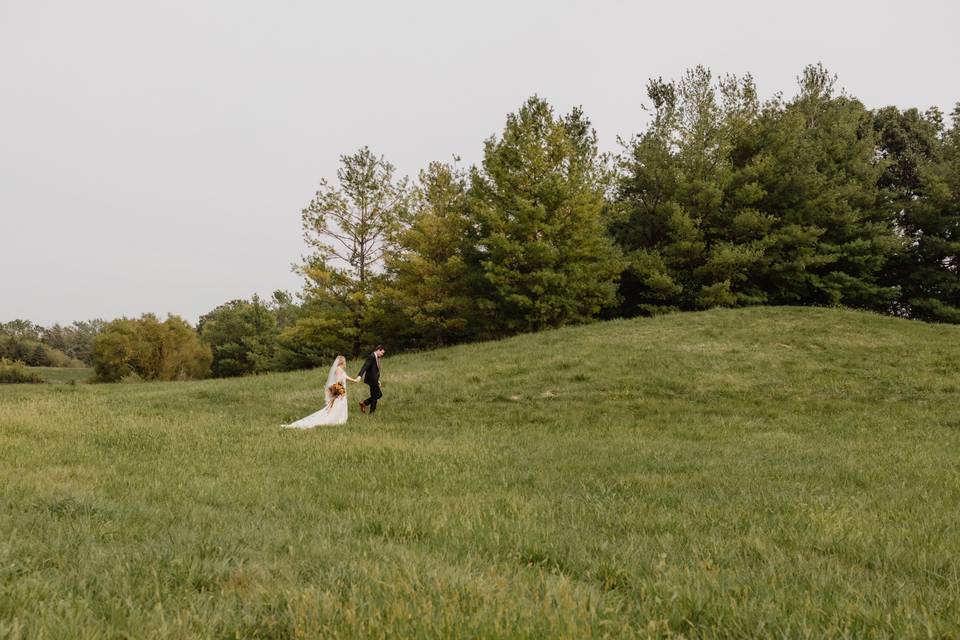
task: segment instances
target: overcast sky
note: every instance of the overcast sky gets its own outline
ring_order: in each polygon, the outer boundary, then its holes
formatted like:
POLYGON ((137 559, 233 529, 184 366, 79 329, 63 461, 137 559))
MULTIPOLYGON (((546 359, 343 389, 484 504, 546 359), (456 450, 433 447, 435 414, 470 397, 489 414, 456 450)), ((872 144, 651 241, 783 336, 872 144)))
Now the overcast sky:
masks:
POLYGON ((616 135, 630 136, 644 127, 644 87, 649 77, 677 78, 685 68, 701 63, 720 73, 752 73, 764 98, 780 90, 790 95, 804 64, 821 61, 840 76, 839 84, 868 104, 950 108, 960 97, 958 78, 960 3, 949 1, 746 0, 669 2, 569 1, 276 1, 0 0, 0 321, 23 317, 42 324, 152 312, 181 314, 191 321, 226 300, 301 286, 289 267, 303 253, 299 216, 322 176, 334 177, 339 156, 367 144, 411 176, 431 160, 460 155, 466 164, 478 161, 483 139, 501 130, 505 116, 535 92, 564 112, 579 103, 593 120, 605 149, 616 149, 616 135))

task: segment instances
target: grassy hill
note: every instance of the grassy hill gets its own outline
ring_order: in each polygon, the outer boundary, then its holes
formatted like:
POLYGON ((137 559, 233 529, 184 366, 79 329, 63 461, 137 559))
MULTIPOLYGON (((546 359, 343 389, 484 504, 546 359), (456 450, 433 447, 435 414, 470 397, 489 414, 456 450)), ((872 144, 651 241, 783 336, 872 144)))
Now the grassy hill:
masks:
MULTIPOLYGON (((372 418, 352 410, 348 425, 305 432, 280 431, 278 425, 317 409, 325 371, 187 383, 127 385, 37 385, 0 388, 0 637, 368 637, 373 636, 638 637, 958 637, 960 627, 960 327, 927 325, 849 311, 757 308, 611 322, 385 360, 382 411, 372 418)), ((351 385, 352 401, 366 389, 351 385)))

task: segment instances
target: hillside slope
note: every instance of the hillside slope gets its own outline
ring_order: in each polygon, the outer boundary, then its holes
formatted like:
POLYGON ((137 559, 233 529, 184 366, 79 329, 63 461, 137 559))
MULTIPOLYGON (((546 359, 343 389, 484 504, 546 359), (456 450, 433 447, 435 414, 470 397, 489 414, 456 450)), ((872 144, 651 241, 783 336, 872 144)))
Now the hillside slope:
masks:
MULTIPOLYGON (((279 431, 277 425, 315 410, 325 370, 191 383, 0 387, 0 637, 136 637, 603 636, 960 636, 960 541, 955 528, 960 499, 960 329, 837 310, 760 308, 610 322, 384 360, 384 402, 374 418, 354 411, 347 426, 304 432, 279 431)), ((366 389, 351 385, 352 402, 366 389)))

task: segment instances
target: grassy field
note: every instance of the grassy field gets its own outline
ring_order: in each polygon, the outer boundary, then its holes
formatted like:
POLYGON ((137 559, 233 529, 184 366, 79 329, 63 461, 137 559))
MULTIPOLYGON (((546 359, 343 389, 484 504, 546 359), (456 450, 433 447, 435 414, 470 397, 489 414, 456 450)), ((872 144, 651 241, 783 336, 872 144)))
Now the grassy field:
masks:
POLYGON ((48 383, 59 384, 64 384, 86 382, 90 380, 93 376, 93 368, 68 368, 46 367, 28 367, 29 370, 36 372, 44 378, 48 383))
MULTIPOLYGON (((303 432, 281 431, 278 425, 317 409, 324 371, 188 383, 6 386, 0 398, 0 638, 585 637, 746 637, 957 638, 960 630, 960 329, 837 310, 758 308, 612 322, 385 360, 382 410, 372 418, 353 411, 348 425, 303 432)), ((366 389, 350 385, 353 401, 366 389)))

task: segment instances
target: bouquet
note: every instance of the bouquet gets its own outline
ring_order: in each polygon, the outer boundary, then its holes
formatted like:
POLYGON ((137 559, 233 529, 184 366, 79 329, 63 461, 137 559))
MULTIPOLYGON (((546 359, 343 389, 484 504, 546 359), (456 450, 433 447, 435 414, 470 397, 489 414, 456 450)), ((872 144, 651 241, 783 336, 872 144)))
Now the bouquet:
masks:
POLYGON ((328 389, 332 398, 335 399, 341 396, 345 395, 346 391, 344 385, 340 382, 336 382, 329 386, 328 389))

